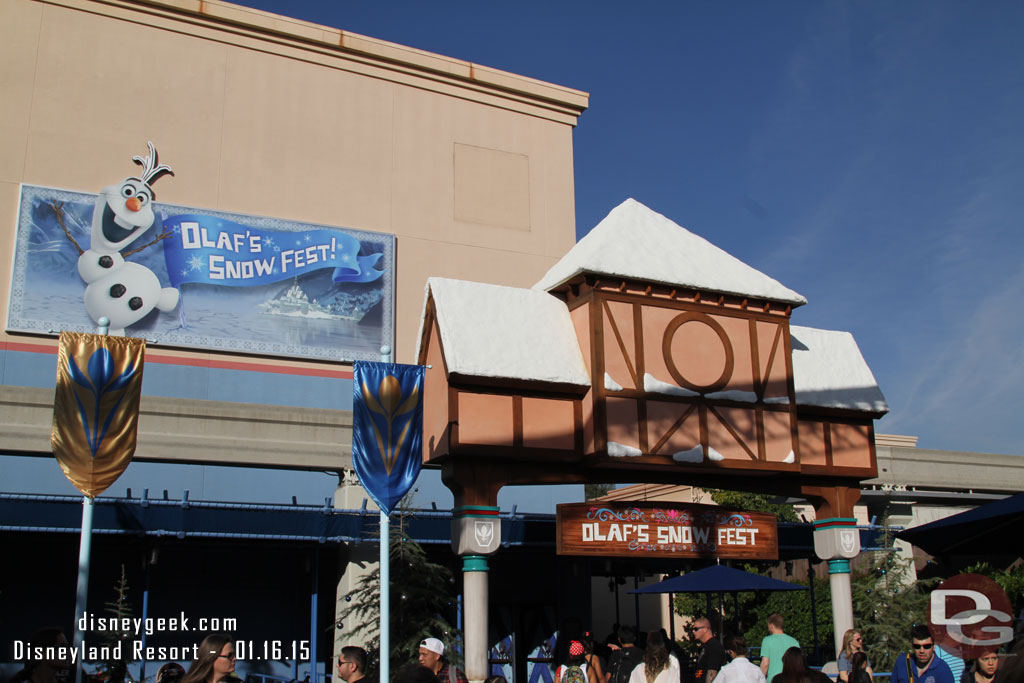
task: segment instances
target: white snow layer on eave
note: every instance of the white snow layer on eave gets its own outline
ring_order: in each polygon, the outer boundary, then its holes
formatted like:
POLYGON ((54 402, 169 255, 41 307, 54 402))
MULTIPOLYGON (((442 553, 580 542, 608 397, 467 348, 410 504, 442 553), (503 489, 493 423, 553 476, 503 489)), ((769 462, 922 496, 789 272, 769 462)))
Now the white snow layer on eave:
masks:
POLYGON ((796 326, 791 326, 793 372, 797 405, 852 409, 869 412, 888 412, 889 408, 881 391, 854 338, 849 332, 825 330, 796 326))
POLYGON ((590 386, 590 380, 569 312, 564 303, 546 292, 441 278, 430 278, 427 283, 427 297, 433 297, 448 372, 470 376, 515 379, 590 386))
POLYGON ((629 278, 703 290, 765 299, 799 305, 808 303, 804 297, 651 209, 633 199, 628 199, 613 210, 581 240, 534 285, 534 289, 548 291, 584 272, 629 278))

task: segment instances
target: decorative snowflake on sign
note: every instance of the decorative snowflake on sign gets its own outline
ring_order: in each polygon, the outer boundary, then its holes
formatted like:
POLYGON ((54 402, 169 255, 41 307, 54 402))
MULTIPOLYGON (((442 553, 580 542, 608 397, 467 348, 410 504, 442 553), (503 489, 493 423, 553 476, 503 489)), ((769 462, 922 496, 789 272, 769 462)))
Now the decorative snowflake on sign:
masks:
POLYGON ((197 272, 201 272, 203 268, 204 263, 202 258, 198 255, 194 255, 189 258, 188 263, 188 272, 196 271, 197 272))

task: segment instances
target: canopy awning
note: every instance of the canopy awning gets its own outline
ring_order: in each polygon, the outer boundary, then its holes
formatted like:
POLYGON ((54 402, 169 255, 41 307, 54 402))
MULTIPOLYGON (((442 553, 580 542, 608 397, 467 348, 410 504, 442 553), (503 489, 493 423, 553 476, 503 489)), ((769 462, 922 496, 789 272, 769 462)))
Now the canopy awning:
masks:
POLYGON ((896 534, 898 538, 924 550, 932 555, 945 557, 968 556, 978 557, 1003 555, 1024 556, 1024 535, 1019 533, 1020 524, 1024 524, 1024 492, 1007 498, 980 506, 974 509, 929 523, 906 529, 896 534))
POLYGON ((722 565, 713 565, 706 568, 668 579, 658 583, 630 592, 635 593, 717 593, 755 591, 807 590, 807 586, 798 585, 722 565))

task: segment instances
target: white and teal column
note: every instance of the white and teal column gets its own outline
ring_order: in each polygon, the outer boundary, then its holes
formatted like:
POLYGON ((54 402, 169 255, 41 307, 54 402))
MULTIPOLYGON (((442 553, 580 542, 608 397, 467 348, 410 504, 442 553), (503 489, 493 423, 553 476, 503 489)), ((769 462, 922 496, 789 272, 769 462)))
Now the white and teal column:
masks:
POLYGON ((814 548, 818 557, 828 562, 828 566, 833 614, 835 644, 837 653, 841 651, 843 636, 848 629, 854 628, 850 560, 860 553, 859 533, 856 518, 829 518, 815 521, 814 526, 814 548))
POLYGON ((498 551, 501 535, 499 508, 495 506, 466 505, 454 508, 451 534, 453 551, 463 558, 465 672, 470 683, 482 683, 488 676, 488 556, 498 551))

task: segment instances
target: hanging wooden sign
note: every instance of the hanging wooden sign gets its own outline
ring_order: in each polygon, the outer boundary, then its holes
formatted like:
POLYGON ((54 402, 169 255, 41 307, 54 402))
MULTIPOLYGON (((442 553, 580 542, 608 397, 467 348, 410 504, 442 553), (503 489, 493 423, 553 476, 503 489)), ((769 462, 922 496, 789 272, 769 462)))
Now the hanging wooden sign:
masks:
POLYGON ((614 557, 665 557, 743 559, 778 559, 777 518, 772 514, 741 511, 708 505, 641 502, 598 503, 592 502, 557 505, 557 554, 614 557))

